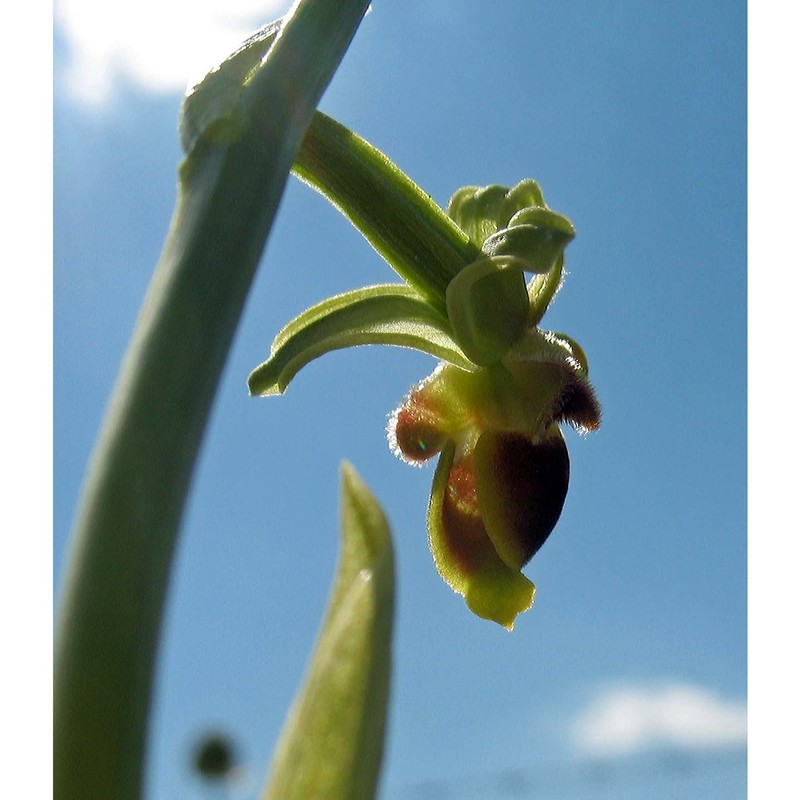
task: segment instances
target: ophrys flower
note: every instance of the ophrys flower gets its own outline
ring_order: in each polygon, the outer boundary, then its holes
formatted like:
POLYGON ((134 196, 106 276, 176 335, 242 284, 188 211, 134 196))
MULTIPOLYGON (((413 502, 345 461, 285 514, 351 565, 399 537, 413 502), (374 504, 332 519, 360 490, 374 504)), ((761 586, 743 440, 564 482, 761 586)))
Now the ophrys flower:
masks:
POLYGON ((464 187, 452 196, 446 215, 384 156, 328 118, 317 114, 298 161, 297 172, 341 208, 407 283, 365 287, 321 302, 294 319, 276 337, 268 360, 250 375, 252 394, 279 394, 304 364, 330 350, 365 344, 391 344, 416 348, 441 360, 432 374, 413 389, 388 423, 391 448, 407 462, 418 465, 438 455, 428 512, 429 543, 440 574, 476 614, 511 628, 518 613, 530 608, 536 588, 520 571, 551 533, 560 516, 569 484, 569 459, 560 424, 567 423, 584 433, 598 428, 601 410, 589 380, 586 354, 570 336, 541 329, 539 323, 563 280, 565 247, 575 235, 571 221, 547 207, 538 184, 528 179, 514 186, 464 187))

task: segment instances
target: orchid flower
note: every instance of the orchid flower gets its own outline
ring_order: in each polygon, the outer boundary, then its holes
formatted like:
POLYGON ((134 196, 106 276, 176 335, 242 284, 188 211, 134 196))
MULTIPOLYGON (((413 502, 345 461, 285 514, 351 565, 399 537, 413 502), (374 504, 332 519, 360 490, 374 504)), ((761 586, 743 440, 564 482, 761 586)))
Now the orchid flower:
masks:
POLYGON ((512 629, 517 615, 532 606, 536 587, 520 570, 542 546, 559 519, 569 484, 569 457, 560 426, 566 422, 583 434, 599 427, 601 409, 589 380, 587 359, 581 347, 567 335, 541 329, 540 322, 564 279, 564 249, 575 235, 571 221, 547 207, 538 183, 527 179, 514 186, 465 187, 454 193, 444 213, 388 159, 347 129, 317 111, 295 164, 294 173, 327 196, 359 229, 406 283, 365 287, 325 300, 302 313, 277 334, 268 359, 249 376, 251 394, 280 395, 303 365, 331 350, 366 344, 387 344, 415 348, 440 360, 431 374, 413 388, 389 419, 388 434, 391 449, 406 462, 419 465, 438 455, 428 511, 429 543, 438 572, 477 615, 512 629))

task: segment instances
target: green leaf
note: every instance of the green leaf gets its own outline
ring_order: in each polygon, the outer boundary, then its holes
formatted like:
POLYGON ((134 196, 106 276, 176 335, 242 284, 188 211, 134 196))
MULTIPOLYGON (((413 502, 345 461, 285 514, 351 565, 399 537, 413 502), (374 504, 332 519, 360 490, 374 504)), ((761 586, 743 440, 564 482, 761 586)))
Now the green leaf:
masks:
POLYGON ((245 121, 239 113, 240 100, 247 80, 260 65, 264 57, 274 42, 283 24, 283 17, 264 26, 251 36, 233 53, 207 73, 201 81, 189 90, 180 107, 178 128, 180 141, 185 154, 189 154, 200 137, 207 137, 219 142, 232 141, 238 136, 245 121))
POLYGON ((282 393, 295 374, 310 361, 332 350, 368 344, 387 344, 415 348, 466 369, 475 369, 473 365, 454 342, 446 321, 411 288, 403 285, 380 285, 351 291, 324 301, 305 311, 286 326, 277 336, 273 344, 270 358, 254 370, 249 377, 248 383, 251 394, 264 396, 282 393))
POLYGON ((342 543, 338 569, 327 612, 302 689, 291 710, 274 755, 269 783, 262 795, 262 800, 367 800, 375 797, 383 752, 390 682, 394 584, 393 550, 389 528, 381 508, 350 465, 342 465, 342 543))

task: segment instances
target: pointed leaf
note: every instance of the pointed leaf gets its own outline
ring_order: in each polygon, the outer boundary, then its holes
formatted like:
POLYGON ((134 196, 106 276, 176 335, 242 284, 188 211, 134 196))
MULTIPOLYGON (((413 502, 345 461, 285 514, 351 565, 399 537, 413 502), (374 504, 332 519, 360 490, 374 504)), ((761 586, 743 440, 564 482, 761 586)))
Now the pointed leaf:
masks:
POLYGON ((352 291, 326 300, 305 311, 286 326, 276 337, 269 359, 254 370, 247 381, 252 395, 273 395, 282 393, 295 374, 311 360, 333 350, 368 344, 387 344, 414 348, 467 369, 475 368, 452 339, 447 322, 409 287, 401 285, 381 285, 352 291))
POLYGON ((342 465, 342 541, 340 559, 325 621, 301 692, 295 702, 276 749, 269 783, 261 800, 309 800, 314 797, 329 800, 370 800, 375 797, 382 757, 390 679, 394 581, 393 551, 389 527, 380 507, 350 465, 342 465))
POLYGON ((185 153, 190 153, 198 140, 204 136, 223 141, 236 135, 238 109, 246 81, 252 72, 260 66, 264 57, 274 42, 284 22, 283 17, 264 26, 251 36, 234 52, 207 73, 204 78, 189 90, 180 107, 178 128, 181 144, 185 153))

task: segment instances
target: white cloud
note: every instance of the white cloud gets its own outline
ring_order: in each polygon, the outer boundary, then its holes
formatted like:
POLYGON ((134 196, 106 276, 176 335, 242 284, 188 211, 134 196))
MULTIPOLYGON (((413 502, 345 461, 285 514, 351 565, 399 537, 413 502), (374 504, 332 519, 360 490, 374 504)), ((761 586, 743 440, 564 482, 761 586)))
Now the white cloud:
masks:
POLYGON ((621 686, 613 687, 601 692, 575 720, 572 727, 573 741, 585 754, 596 756, 627 754, 653 746, 668 746, 692 749, 745 744, 747 735, 747 711, 745 702, 724 700, 709 690, 688 684, 674 683, 655 687, 621 686))
POLYGON ((250 32, 283 14, 291 7, 291 0, 194 0, 139 0, 135 3, 120 4, 103 0, 56 0, 54 7, 55 26, 68 48, 68 60, 62 77, 66 90, 74 97, 89 104, 101 105, 112 99, 117 81, 123 78, 150 92, 181 92, 234 49, 250 32))

